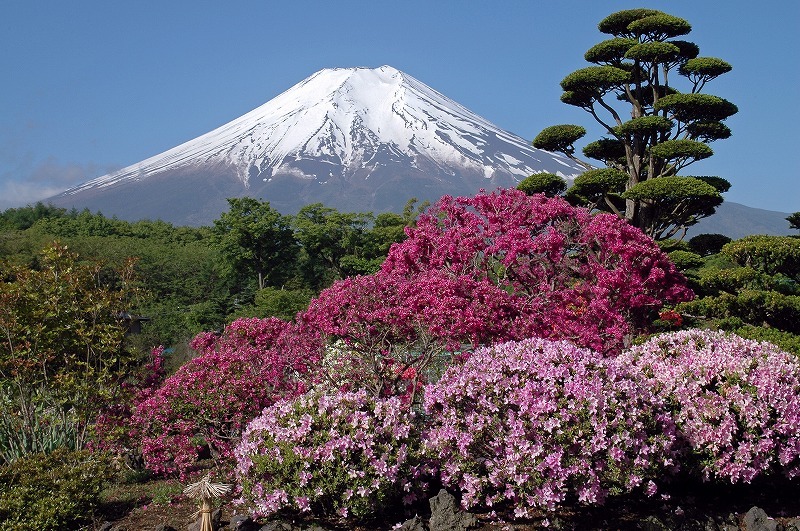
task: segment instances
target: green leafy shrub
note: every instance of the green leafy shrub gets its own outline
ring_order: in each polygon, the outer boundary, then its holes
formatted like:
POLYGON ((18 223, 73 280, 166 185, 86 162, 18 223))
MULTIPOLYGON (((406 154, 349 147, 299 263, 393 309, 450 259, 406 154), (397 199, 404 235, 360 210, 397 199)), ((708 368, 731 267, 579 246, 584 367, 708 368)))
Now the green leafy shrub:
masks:
POLYGON ((790 237, 758 235, 751 235, 723 246, 722 252, 736 263, 742 266, 758 269, 770 275, 781 273, 791 278, 798 278, 800 274, 800 240, 790 237))
POLYGON ((10 465, 0 468, 0 520, 4 531, 54 530, 77 529, 80 524, 88 522, 100 502, 101 491, 105 483, 111 478, 112 472, 109 462, 101 455, 91 454, 86 451, 72 451, 60 449, 50 454, 34 454, 18 460, 10 465))
POLYGON ((681 250, 677 250, 669 252, 669 256, 673 263, 677 266, 679 270, 684 271, 697 268, 703 265, 704 261, 700 255, 693 252, 681 250))
POLYGON ((693 237, 687 242, 692 251, 703 256, 708 256, 714 254, 719 253, 724 245, 733 241, 730 237, 720 234, 712 234, 704 233, 693 237))
POLYGON ((699 282, 704 292, 711 294, 716 294, 723 292, 734 294, 744 289, 765 290, 771 289, 773 283, 770 277, 763 272, 747 267, 741 267, 729 269, 708 269, 701 272, 699 282))
POLYGON ((0 327, 3 337, 0 347, 0 383, 4 387, 0 415, 13 417, 14 428, 19 435, 13 442, 13 455, 34 454, 62 445, 79 450, 86 445, 92 422, 101 410, 119 399, 125 383, 140 366, 139 355, 125 348, 126 326, 122 317, 133 304, 135 296, 133 261, 107 278, 101 263, 87 264, 65 246, 54 244, 41 252, 41 266, 36 270, 0 264, 0 327))
POLYGON ((773 291, 765 291, 744 289, 738 294, 723 293, 716 297, 705 297, 680 304, 675 308, 681 313, 713 319, 739 318, 744 323, 771 327, 795 334, 800 333, 800 322, 797 318, 800 313, 800 296, 786 295, 773 291))
POLYGON ((669 253, 678 250, 690 252, 692 250, 686 241, 671 239, 666 239, 660 240, 656 242, 659 247, 663 252, 669 253))

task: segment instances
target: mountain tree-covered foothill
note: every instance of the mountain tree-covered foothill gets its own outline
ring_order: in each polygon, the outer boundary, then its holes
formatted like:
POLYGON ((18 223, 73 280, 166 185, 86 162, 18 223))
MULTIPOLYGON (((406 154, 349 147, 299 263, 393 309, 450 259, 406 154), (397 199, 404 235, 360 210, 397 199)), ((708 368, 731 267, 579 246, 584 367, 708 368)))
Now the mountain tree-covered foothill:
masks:
POLYGON ((702 56, 697 44, 681 39, 693 29, 688 21, 653 9, 632 9, 613 13, 599 22, 598 29, 609 37, 590 48, 583 57, 593 65, 573 71, 561 81, 563 102, 586 111, 600 127, 603 136, 585 145, 582 151, 585 157, 598 161, 606 167, 598 167, 576 156, 576 143, 588 133, 583 126, 568 124, 550 126, 541 131, 533 141, 534 147, 562 153, 587 168, 565 194, 570 201, 621 216, 656 240, 684 236, 686 229, 714 212, 731 183, 719 177, 692 176, 683 172, 688 166, 713 154, 710 143, 729 137, 732 133, 724 121, 737 112, 737 106, 723 98, 703 92, 708 83, 731 70, 731 65, 722 59, 702 56))

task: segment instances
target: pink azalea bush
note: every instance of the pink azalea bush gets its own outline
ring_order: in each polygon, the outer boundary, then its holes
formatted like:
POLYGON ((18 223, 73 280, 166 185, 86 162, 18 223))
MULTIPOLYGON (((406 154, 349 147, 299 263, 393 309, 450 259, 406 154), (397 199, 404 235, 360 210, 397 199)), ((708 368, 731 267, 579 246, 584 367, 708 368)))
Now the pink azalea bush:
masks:
POLYGON ((233 321, 220 336, 204 332, 194 338, 191 345, 199 354, 181 367, 156 390, 137 403, 132 420, 134 437, 139 443, 147 467, 157 473, 186 475, 197 460, 199 451, 206 446, 219 465, 233 460, 233 451, 247 423, 260 414, 263 408, 282 398, 300 395, 308 389, 308 380, 319 360, 321 347, 316 336, 309 331, 299 332, 296 325, 274 318, 264 319, 246 318, 233 321))
MULTIPOLYGON (((564 339, 606 353, 617 353, 630 341, 630 337, 647 328, 664 304, 690 300, 694 294, 687 288, 685 279, 668 258, 649 237, 617 216, 606 214, 591 215, 586 209, 575 207, 560 198, 548 198, 541 194, 529 196, 518 190, 501 190, 490 193, 482 192, 473 197, 444 197, 418 219, 416 227, 407 229, 408 239, 392 246, 378 276, 382 278, 391 274, 405 275, 411 283, 420 275, 433 271, 450 274, 454 279, 470 278, 477 284, 490 285, 507 294, 503 301, 510 310, 483 324, 504 329, 496 341, 534 337, 564 339)), ((487 330, 481 337, 492 336, 487 330)))
POLYGON ((692 463, 704 480, 721 479, 733 482, 749 482, 758 476, 780 470, 790 477, 800 476, 800 360, 771 344, 749 340, 723 332, 692 329, 659 335, 623 353, 618 362, 643 375, 645 383, 670 410, 688 455, 687 463, 692 463))
POLYGON ((249 424, 236 451, 238 481, 242 488, 242 500, 255 508, 256 516, 266 516, 285 509, 333 519, 366 518, 400 502, 411 503, 424 488, 417 459, 419 439, 415 426, 415 414, 397 397, 374 399, 364 390, 331 394, 313 391, 292 400, 281 401, 265 409, 262 414, 249 424))
POLYGON ((425 388, 424 406, 431 423, 424 437, 425 452, 438 460, 443 485, 460 491, 464 508, 483 507, 501 512, 512 511, 515 518, 529 517, 534 508, 552 509, 568 500, 599 505, 610 492, 626 491, 639 487, 651 495, 657 490, 653 479, 660 472, 675 465, 670 451, 675 434, 668 417, 658 415, 653 408, 650 390, 628 374, 622 366, 596 352, 561 341, 530 339, 480 348, 461 366, 451 366, 439 381, 425 388))

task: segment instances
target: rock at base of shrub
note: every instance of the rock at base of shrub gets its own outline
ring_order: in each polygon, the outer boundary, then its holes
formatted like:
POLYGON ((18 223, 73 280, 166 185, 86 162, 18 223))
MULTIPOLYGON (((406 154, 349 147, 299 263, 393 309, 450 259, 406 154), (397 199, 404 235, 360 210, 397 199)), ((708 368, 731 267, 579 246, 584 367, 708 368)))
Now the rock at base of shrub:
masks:
POLYGON ((441 489, 437 495, 430 499, 431 517, 429 523, 429 531, 463 531, 477 526, 478 520, 474 514, 463 511, 457 504, 454 496, 444 489, 441 489))
POLYGON ((394 530, 396 531, 429 531, 423 519, 419 515, 415 515, 414 517, 408 520, 394 530))
POLYGON ((256 523, 254 522, 250 516, 240 514, 236 514, 231 516, 230 521, 228 525, 228 529, 232 530, 241 531, 258 531, 261 527, 256 523))
POLYGON ((312 524, 308 527, 302 526, 297 526, 287 522, 277 521, 273 521, 267 523, 258 530, 261 531, 328 531, 327 529, 316 524, 312 524))
POLYGON ((746 531, 777 531, 778 527, 778 523, 773 519, 768 516, 764 510, 757 507, 753 507, 744 515, 744 525, 746 531))

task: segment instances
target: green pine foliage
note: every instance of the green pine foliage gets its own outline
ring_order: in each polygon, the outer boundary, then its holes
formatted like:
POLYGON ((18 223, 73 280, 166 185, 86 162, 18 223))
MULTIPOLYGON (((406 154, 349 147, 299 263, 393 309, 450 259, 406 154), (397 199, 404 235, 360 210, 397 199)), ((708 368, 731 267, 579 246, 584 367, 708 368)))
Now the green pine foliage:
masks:
POLYGON ((678 305, 677 310, 698 324, 727 330, 747 338, 771 342, 790 352, 800 355, 800 322, 797 318, 800 313, 800 271, 798 267, 800 255, 800 239, 777 236, 749 236, 739 240, 726 242, 727 238, 721 235, 701 235, 691 239, 688 246, 698 254, 675 250, 669 253, 676 265, 683 270, 697 296, 695 300, 678 305), (719 254, 709 254, 718 249, 719 254))
MULTIPOLYGON (((600 126, 604 137, 583 147, 584 155, 620 172, 626 178, 617 187, 588 191, 578 179, 565 195, 571 202, 622 216, 656 240, 683 237, 689 227, 713 213, 722 200, 721 193, 725 191, 708 182, 705 188, 678 176, 685 167, 714 154, 708 143, 730 137, 731 131, 722 121, 739 111, 734 104, 718 96, 701 93, 707 83, 730 71, 732 66, 721 59, 699 56, 699 46, 676 38, 691 32, 691 24, 685 20, 653 9, 630 9, 611 14, 599 23, 598 30, 612 36, 591 47, 583 56, 592 65, 576 70, 563 78, 561 101, 586 111, 600 126), (657 185, 648 185, 653 180, 659 180, 657 185)), ((575 157, 575 143, 583 138, 587 130, 579 125, 563 124, 546 128, 533 140, 534 147, 560 152, 591 171, 592 165, 575 157)))

